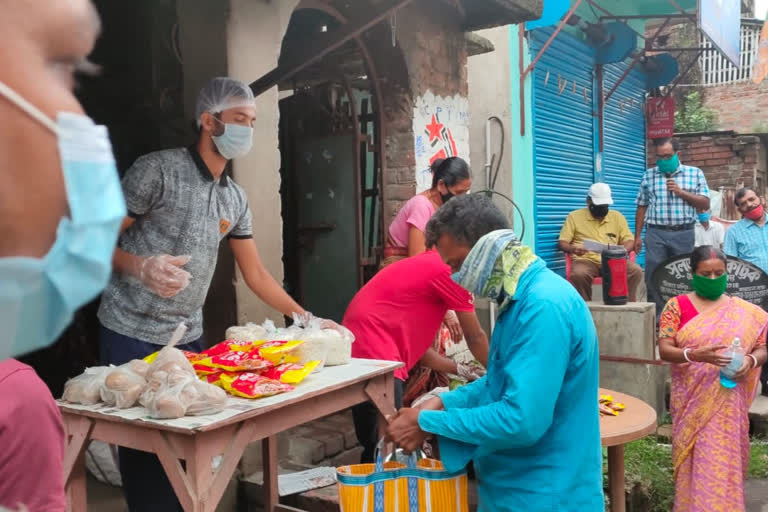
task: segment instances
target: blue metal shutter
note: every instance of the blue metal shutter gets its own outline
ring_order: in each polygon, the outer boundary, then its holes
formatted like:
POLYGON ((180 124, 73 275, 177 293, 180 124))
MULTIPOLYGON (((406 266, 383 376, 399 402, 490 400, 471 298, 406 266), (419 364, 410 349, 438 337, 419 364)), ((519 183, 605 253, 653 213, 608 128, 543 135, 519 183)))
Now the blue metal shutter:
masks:
MULTIPOLYGON (((630 229, 634 232, 636 206, 635 202, 641 180, 646 167, 645 108, 645 91, 646 77, 642 72, 635 70, 629 73, 604 106, 604 143, 602 159, 602 180, 610 185, 615 203, 612 208, 621 212, 627 219, 630 229)), ((612 89, 627 68, 627 63, 604 65, 603 77, 605 94, 612 89)))
MULTIPOLYGON (((534 204, 536 253, 545 260, 550 268, 564 274, 564 254, 557 249, 559 233, 569 212, 585 206, 587 192, 594 179, 594 118, 593 113, 594 97, 594 50, 569 34, 561 32, 555 39, 537 63, 533 75, 533 108, 535 200, 534 204), (565 80, 569 82, 560 90, 565 80)), ((530 34, 531 55, 535 56, 553 31, 552 27, 533 30, 530 34)))

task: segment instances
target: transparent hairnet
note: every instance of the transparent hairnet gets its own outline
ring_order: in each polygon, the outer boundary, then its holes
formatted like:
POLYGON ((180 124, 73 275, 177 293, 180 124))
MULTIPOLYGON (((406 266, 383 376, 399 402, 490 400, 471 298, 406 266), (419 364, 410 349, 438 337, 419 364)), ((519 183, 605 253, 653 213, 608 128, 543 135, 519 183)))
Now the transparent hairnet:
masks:
POLYGON ((195 115, 198 128, 201 124, 200 117, 204 112, 215 113, 221 112, 228 109, 240 107, 255 107, 255 101, 253 93, 248 85, 240 81, 226 77, 216 77, 207 82, 200 91, 197 99, 195 115))

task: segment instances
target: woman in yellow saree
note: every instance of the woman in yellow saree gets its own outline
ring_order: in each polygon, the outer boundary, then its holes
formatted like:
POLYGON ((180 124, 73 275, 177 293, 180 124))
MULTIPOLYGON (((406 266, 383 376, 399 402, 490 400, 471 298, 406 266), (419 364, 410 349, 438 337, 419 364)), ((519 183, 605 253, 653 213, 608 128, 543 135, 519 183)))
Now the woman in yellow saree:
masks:
POLYGON ((738 298, 724 295, 727 282, 726 257, 721 251, 710 246, 700 246, 691 255, 691 265, 693 293, 677 296, 669 301, 662 312, 659 337, 660 358, 673 363, 670 407, 673 423, 672 453, 676 490, 674 512, 743 512, 745 508, 744 484, 749 458, 749 432, 748 411, 756 393, 760 368, 766 361, 766 330, 768 314, 758 307, 738 298), (745 353, 743 364, 732 380, 737 382, 736 387, 729 389, 721 385, 719 371, 731 361, 723 352, 737 336, 745 353))

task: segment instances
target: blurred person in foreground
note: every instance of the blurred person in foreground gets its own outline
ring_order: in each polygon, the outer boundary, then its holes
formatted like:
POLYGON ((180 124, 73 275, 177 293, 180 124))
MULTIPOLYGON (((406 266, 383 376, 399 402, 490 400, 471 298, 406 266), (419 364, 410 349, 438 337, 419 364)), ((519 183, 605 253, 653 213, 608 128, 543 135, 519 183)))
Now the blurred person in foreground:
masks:
POLYGON ((676 296, 668 301, 661 315, 659 338, 660 358, 671 363, 671 382, 670 411, 673 422, 672 453, 675 481, 675 512, 745 511, 744 481, 750 457, 749 423, 748 412, 756 393, 760 367, 766 363, 766 329, 768 325, 768 314, 758 307, 739 298, 725 295, 728 278, 726 256, 718 247, 702 246, 693 250, 690 259, 693 292, 676 296), (733 389, 726 389, 720 382, 720 370, 731 362, 724 352, 737 336, 745 354, 741 367, 732 380, 738 384, 733 389))
POLYGON ((76 72, 93 68, 86 62, 100 31, 99 18, 89 0, 72 0, 65 2, 0 0, 0 115, 4 121, 0 136, 0 171, 5 179, 0 194, 0 419, 0 507, 31 512, 65 511, 63 464, 65 438, 61 417, 49 390, 31 368, 10 358, 51 344, 70 323, 76 310, 96 297, 106 285, 111 269, 111 258, 125 208, 107 130, 86 117, 73 92, 76 72))
POLYGON ((551 271, 531 249, 521 244, 509 228, 503 215, 484 194, 475 194, 453 199, 433 216, 427 228, 427 244, 436 247, 444 261, 456 272, 452 278, 468 291, 495 301, 501 306, 491 342, 486 376, 452 392, 444 393, 415 408, 402 408, 390 421, 386 436, 407 451, 419 449, 428 435, 437 435, 442 460, 447 470, 455 471, 473 462, 477 477, 481 511, 555 510, 579 512, 595 512, 604 510, 598 404, 598 346, 595 328, 587 305, 569 283, 551 271))

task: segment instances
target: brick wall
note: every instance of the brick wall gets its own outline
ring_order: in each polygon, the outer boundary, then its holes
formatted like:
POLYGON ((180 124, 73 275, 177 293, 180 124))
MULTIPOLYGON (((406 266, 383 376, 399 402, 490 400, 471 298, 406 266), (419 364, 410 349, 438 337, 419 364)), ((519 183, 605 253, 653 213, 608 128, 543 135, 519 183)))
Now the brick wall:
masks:
POLYGON ((390 24, 381 24, 367 34, 366 40, 376 61, 382 85, 384 120, 384 155, 386 172, 383 177, 384 189, 384 219, 387 226, 404 203, 414 195, 416 191, 413 121, 415 99, 429 91, 439 96, 468 95, 466 46, 459 16, 455 8, 440 0, 426 0, 413 3, 399 12, 396 19, 397 46, 392 48, 390 24))
POLYGON ((732 130, 738 133, 745 133, 768 132, 768 85, 768 80, 764 80, 761 84, 757 85, 751 82, 747 82, 721 86, 701 88, 705 106, 717 112, 717 127, 721 130, 732 130))
MULTIPOLYGON (((768 174, 768 158, 766 150, 766 141, 755 135, 738 135, 731 131, 703 134, 677 135, 680 142, 680 159, 684 164, 702 168, 711 189, 718 189, 722 187, 728 189, 744 186, 752 186, 762 190, 767 184, 766 178, 768 174)), ((652 144, 649 140, 648 157, 648 166, 655 166, 655 152, 652 144)))
POLYGON ((761 187, 765 186, 766 166, 764 147, 759 137, 751 135, 736 135, 730 132, 716 134, 684 136, 680 137, 680 156, 682 163, 701 168, 704 172, 710 188, 715 189, 722 187, 729 188, 738 187, 742 185, 761 187))

